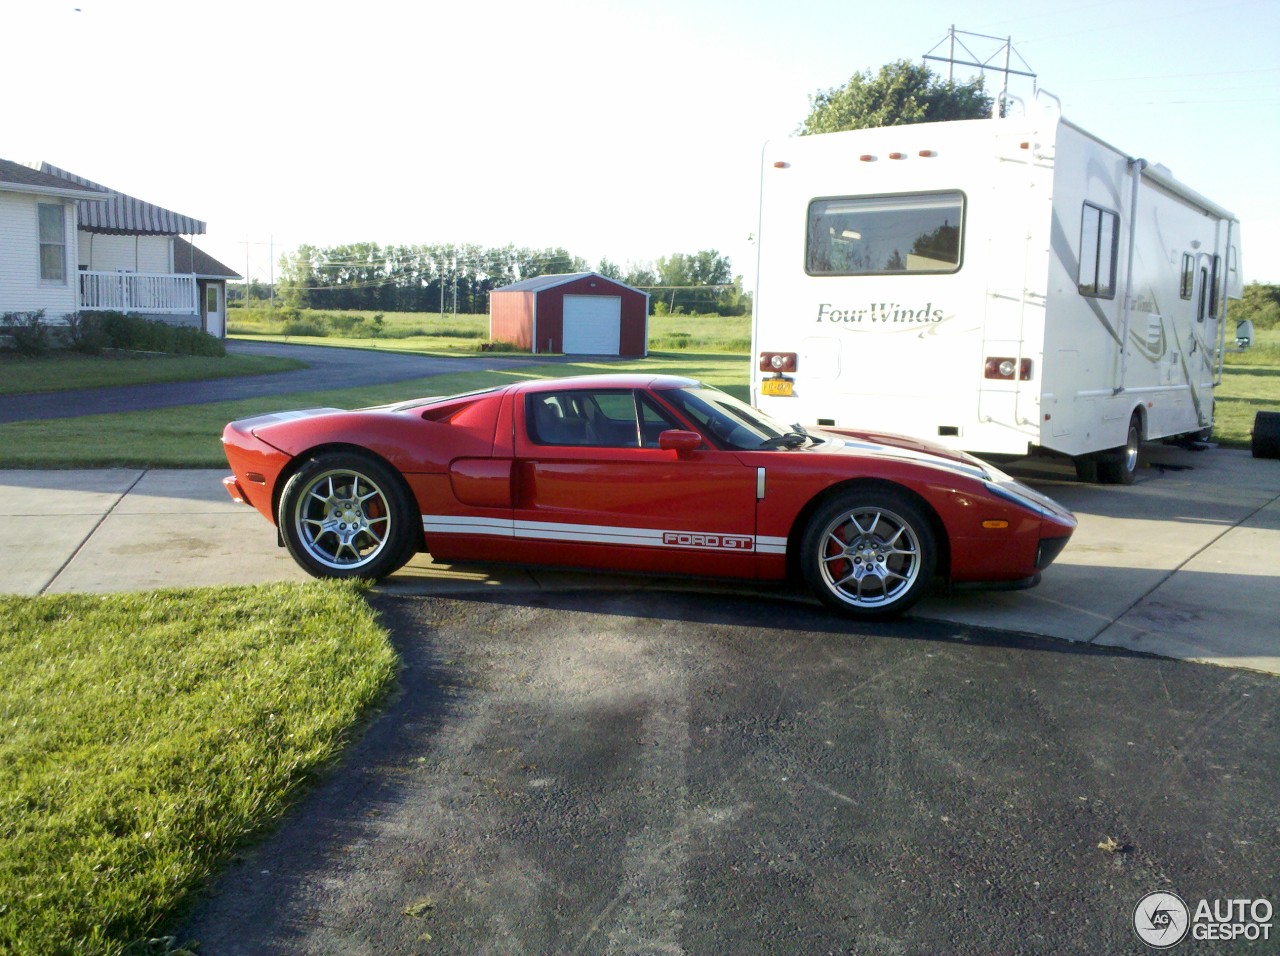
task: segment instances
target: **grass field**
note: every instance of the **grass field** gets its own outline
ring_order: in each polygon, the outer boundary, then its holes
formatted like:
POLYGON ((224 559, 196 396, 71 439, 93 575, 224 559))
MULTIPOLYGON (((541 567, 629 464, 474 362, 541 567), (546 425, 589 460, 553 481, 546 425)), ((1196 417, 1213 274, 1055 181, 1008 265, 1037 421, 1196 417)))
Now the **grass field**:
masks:
MULTIPOLYGON (((256 309, 238 314, 235 309, 230 313, 228 327, 230 335, 303 344, 318 344, 442 354, 480 351, 480 344, 489 342, 489 316, 482 314, 447 314, 443 317, 436 313, 302 312, 292 329, 326 331, 326 335, 287 333, 290 324, 277 313, 256 309), (376 316, 381 316, 379 335, 369 334, 376 316)), ((652 352, 691 351, 746 354, 750 348, 750 316, 727 317, 674 315, 649 317, 649 347, 652 352)))
POLYGON ((746 356, 685 352, 652 354, 648 359, 621 362, 558 364, 488 372, 452 374, 380 386, 301 393, 239 401, 174 407, 140 412, 0 424, 0 468, 185 467, 216 468, 226 466, 220 439, 223 426, 231 420, 282 409, 324 406, 356 408, 422 396, 450 394, 526 378, 641 370, 686 375, 726 389, 741 398, 747 398, 746 356))
POLYGON ((16 956, 168 952, 144 942, 245 839, 281 816, 297 794, 344 746, 353 726, 383 695, 397 668, 394 651, 357 585, 319 583, 126 594, 0 598, 0 952, 16 956))
POLYGON ((304 367, 304 363, 293 360, 264 356, 236 356, 212 357, 181 355, 132 353, 100 356, 91 356, 68 352, 54 352, 38 358, 29 358, 13 354, 0 353, 0 395, 63 390, 69 388, 86 388, 202 380, 286 371, 304 367))

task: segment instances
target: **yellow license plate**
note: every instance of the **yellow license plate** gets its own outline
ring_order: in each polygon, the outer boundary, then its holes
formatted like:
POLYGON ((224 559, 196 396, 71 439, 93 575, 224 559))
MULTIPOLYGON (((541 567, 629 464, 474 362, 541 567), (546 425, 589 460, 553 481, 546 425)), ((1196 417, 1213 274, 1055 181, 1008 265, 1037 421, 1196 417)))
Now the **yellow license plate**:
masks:
POLYGON ((773 396, 791 396, 793 393, 793 381, 788 379, 775 378, 762 380, 762 394, 773 396))

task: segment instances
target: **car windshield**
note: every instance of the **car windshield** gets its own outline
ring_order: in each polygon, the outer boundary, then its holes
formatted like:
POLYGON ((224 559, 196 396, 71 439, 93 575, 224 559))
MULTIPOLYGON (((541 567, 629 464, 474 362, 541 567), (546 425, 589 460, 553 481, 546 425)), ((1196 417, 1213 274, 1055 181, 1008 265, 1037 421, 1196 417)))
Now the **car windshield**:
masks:
POLYGON ((706 386, 693 386, 659 393, 704 432, 721 444, 733 449, 752 450, 804 443, 808 438, 800 427, 785 425, 730 395, 717 389, 706 386))

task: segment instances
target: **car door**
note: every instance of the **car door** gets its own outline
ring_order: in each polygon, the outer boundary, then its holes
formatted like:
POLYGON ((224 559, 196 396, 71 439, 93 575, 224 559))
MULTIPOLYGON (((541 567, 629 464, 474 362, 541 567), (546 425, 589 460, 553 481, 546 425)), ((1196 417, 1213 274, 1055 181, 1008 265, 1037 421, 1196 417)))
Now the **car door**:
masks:
POLYGON ((756 475, 733 454, 704 444, 695 450, 679 452, 658 447, 662 431, 687 427, 642 389, 552 387, 524 392, 515 411, 514 527, 513 558, 523 561, 609 568, 623 570, 748 577, 754 574, 756 475))

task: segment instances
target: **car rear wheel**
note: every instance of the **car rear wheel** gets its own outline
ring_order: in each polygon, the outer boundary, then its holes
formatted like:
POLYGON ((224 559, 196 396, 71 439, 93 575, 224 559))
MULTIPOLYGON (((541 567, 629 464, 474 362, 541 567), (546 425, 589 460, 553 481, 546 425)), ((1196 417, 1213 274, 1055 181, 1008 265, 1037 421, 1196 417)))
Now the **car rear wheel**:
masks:
POLYGON ((843 493, 819 509, 810 520, 801 542, 801 568, 812 591, 826 606, 842 614, 867 619, 881 619, 898 615, 918 601, 929 587, 937 562, 937 545, 934 530, 919 506, 907 497, 888 490, 872 489, 843 493))
POLYGON ((287 481, 280 499, 277 519, 287 550, 299 565, 316 577, 381 579, 399 569, 415 551, 415 513, 397 475, 381 463, 364 455, 337 453, 321 455, 310 460, 287 481))

